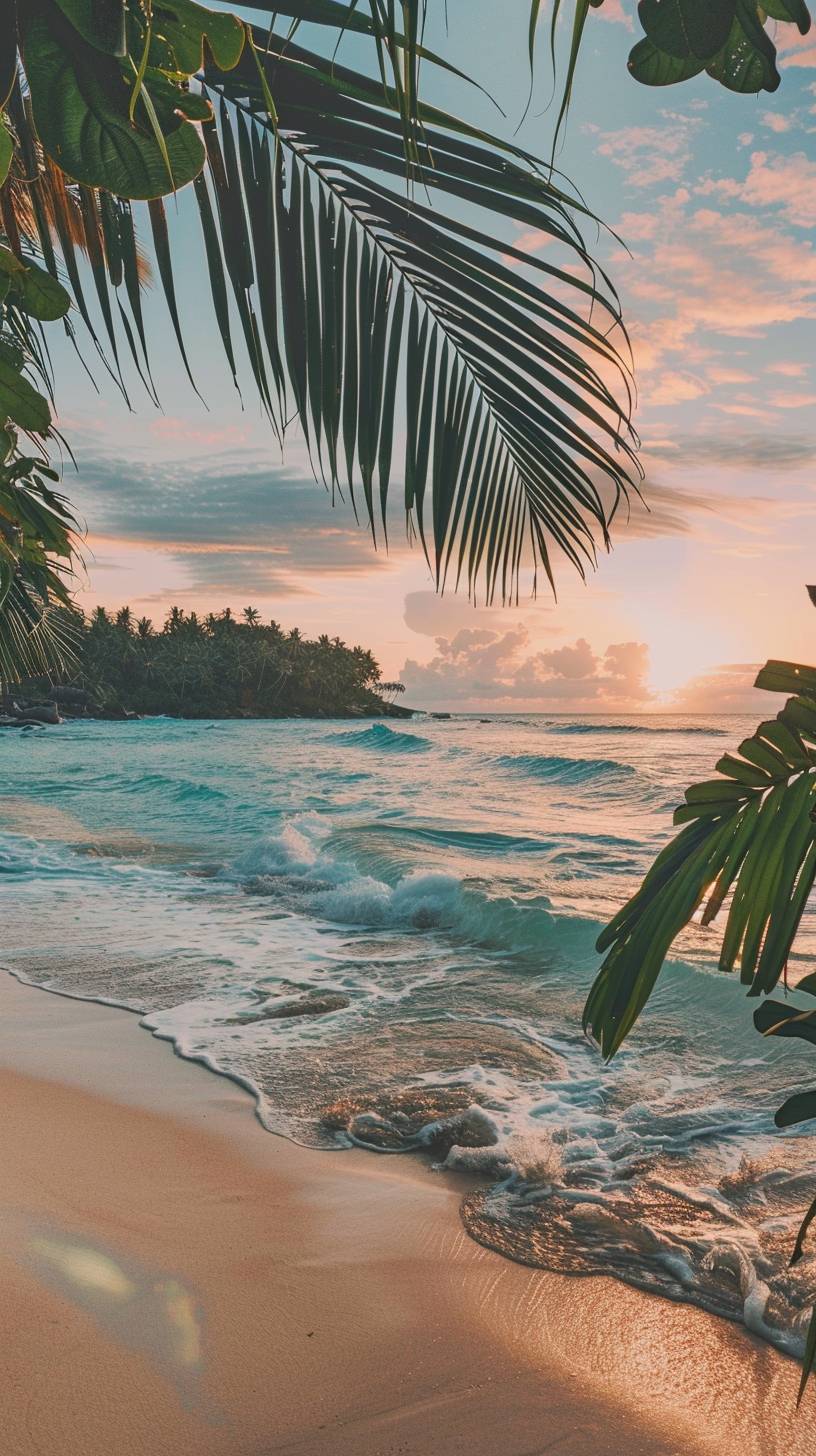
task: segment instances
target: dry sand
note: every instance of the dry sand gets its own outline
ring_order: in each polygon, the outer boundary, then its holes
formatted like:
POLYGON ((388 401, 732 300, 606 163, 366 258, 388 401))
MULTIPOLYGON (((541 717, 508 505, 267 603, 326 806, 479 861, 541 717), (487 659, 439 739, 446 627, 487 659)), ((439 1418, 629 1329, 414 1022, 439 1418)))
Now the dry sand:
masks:
POLYGON ((3 1456, 352 1456, 497 1456, 737 1453, 741 1456, 808 1456, 816 1450, 813 1395, 795 1415, 796 1367, 731 1325, 603 1279, 576 1279, 520 1268, 472 1244, 460 1230, 455 1184, 408 1159, 307 1151, 264 1133, 241 1089, 177 1058, 126 1012, 43 994, 2 975, 0 979, 0 1295, 4 1321, 0 1353, 0 1450, 3 1456))

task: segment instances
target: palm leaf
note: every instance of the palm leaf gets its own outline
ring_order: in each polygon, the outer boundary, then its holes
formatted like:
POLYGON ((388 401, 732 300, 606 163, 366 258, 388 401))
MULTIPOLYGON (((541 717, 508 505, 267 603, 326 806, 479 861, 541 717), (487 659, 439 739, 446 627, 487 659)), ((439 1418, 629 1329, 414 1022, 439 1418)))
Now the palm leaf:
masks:
MULTIPOLYGON (((699 911, 702 925, 720 924, 721 933, 720 969, 728 973, 737 967, 750 996, 766 995, 779 985, 816 880, 816 668, 773 660, 757 677, 758 688, 795 692, 775 718, 762 723, 736 754, 726 753, 717 764, 718 777, 690 787, 674 821, 684 826, 658 857, 637 892, 603 931, 596 947, 606 955, 586 1002, 584 1024, 608 1058, 616 1052, 648 1001, 673 942, 699 911)), ((755 1011, 754 1024, 763 1035, 798 1038, 816 1044, 816 1013, 768 1000, 755 1011)), ((816 1091, 792 1095, 775 1114, 778 1127, 816 1118, 816 1091)), ((816 1362, 816 1313, 807 1335, 799 1400, 816 1362)), ((816 1214, 815 1202, 803 1220, 791 1262, 801 1257, 805 1236, 816 1214)), ((816 977, 803 980, 801 989, 816 995, 816 977)))
MULTIPOLYGON (((609 520, 638 477, 628 372, 613 340, 626 343, 614 290, 589 257, 578 226, 595 220, 532 155, 421 102, 415 69, 423 59, 421 7, 376 2, 368 6, 317 6, 330 38, 352 24, 380 46, 384 72, 378 80, 259 28, 235 70, 206 66, 205 85, 219 115, 202 127, 208 161, 195 187, 214 314, 230 372, 237 384, 247 361, 256 391, 280 439, 294 410, 307 441, 317 475, 352 496, 376 536, 383 530, 393 479, 403 488, 409 532, 416 530, 440 586, 452 581, 506 600, 517 591, 521 566, 541 567, 553 585, 559 552, 583 575, 609 540, 609 520), (540 258, 513 246, 517 230, 537 230, 550 245, 540 258), (235 350, 234 319, 243 343, 244 365, 235 350)), ((41 228, 32 214, 29 242, 57 245, 95 348, 103 349, 83 293, 76 247, 87 251, 114 375, 118 382, 117 326, 152 395, 147 330, 141 307, 135 207, 90 188, 76 188, 46 162, 31 187, 42 189, 41 228)), ((174 283, 172 227, 160 199, 149 203, 149 223, 158 273, 185 368, 192 375, 174 283)), ((14 121, 32 158, 39 146, 20 103, 14 121)), ((307 19, 306 1, 283 12, 307 19)))
MULTIPOLYGON (((519 148, 489 147, 459 121, 415 103, 421 138, 408 177, 421 175, 427 198, 422 202, 397 186, 406 179, 402 103, 391 88, 268 35, 264 63, 276 110, 274 127, 266 112, 263 89, 251 57, 230 73, 207 72, 207 85, 222 97, 218 134, 206 128, 227 274, 252 323, 244 332, 260 391, 268 406, 270 373, 299 417, 316 469, 333 486, 359 490, 372 531, 384 520, 400 421, 407 437, 402 466, 409 520, 416 527, 441 586, 450 568, 474 590, 480 578, 488 598, 511 595, 523 560, 542 567, 552 582, 555 547, 582 573, 594 559, 597 542, 608 544, 608 520, 636 474, 626 373, 608 333, 620 320, 614 293, 589 265, 568 196, 519 148), (529 257, 514 247, 508 224, 536 229, 588 266, 586 277, 576 277, 569 264, 529 257), (278 194, 274 220, 260 214, 258 203, 274 173, 278 194), (253 300, 262 318, 270 367, 264 371, 253 300), (506 222, 497 231, 485 230, 484 209, 506 222), (270 336, 284 338, 281 359, 269 350, 270 336), (607 382, 617 372, 623 403, 607 382)), ((222 293, 218 262, 211 272, 214 304, 222 293)))
MULTIPOLYGON (((772 991, 782 975, 816 875, 816 696, 799 693, 741 744, 738 755, 725 754, 716 766, 721 776, 689 788, 674 821, 685 826, 657 859, 640 889, 603 932, 597 946, 607 954, 585 1008, 585 1025, 598 1040, 605 1055, 613 1056, 645 1005, 672 943, 699 910, 704 926, 722 915, 721 971, 738 969, 752 997, 772 991)), ((793 664, 768 664, 756 682, 809 684, 816 695, 816 676, 793 664)))

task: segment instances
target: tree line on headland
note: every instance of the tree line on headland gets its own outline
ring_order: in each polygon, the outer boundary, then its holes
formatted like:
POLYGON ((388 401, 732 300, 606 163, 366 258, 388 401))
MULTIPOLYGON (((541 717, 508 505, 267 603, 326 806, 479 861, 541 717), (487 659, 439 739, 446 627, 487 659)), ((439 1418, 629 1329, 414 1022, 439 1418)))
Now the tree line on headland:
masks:
POLYGON ((172 605, 160 629, 146 617, 136 618, 127 605, 113 615, 100 606, 77 626, 76 663, 63 680, 31 679, 8 691, 5 708, 27 716, 39 706, 55 704, 60 712, 75 715, 115 717, 161 714, 183 717, 410 716, 393 702, 403 685, 383 682, 380 667, 370 651, 324 634, 311 641, 296 627, 287 632, 276 622, 262 623, 259 611, 250 606, 237 615, 229 608, 202 617, 172 605))

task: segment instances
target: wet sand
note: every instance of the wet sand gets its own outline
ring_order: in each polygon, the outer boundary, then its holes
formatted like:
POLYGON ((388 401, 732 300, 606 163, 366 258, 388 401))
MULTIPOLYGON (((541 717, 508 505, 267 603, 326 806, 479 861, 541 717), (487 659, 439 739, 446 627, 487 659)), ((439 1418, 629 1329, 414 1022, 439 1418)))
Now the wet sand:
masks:
POLYGON ((0 1289, 5 1337, 0 1345, 3 1456, 269 1456, 456 1456, 528 1456, 626 1452, 628 1456, 769 1456, 813 1453, 814 1394, 795 1412, 798 1367, 732 1325, 604 1279, 581 1279, 527 1270, 476 1246, 463 1234, 456 1208, 463 1187, 408 1158, 303 1150, 262 1131, 242 1090, 173 1055, 127 1012, 44 994, 0 974, 0 1289))

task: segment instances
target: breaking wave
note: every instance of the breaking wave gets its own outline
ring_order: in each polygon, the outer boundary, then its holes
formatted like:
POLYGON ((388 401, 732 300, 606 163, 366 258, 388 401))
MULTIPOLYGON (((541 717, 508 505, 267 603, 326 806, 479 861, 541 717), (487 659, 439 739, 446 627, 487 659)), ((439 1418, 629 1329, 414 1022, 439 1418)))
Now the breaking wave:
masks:
POLYGON ((417 734, 397 731, 381 723, 375 723, 368 728, 337 733, 330 736, 333 743, 355 748, 373 749, 379 752, 426 752, 431 746, 430 741, 417 734))
POLYGON ((663 977, 643 1023, 610 1068, 581 1034, 580 1009, 598 962, 593 947, 601 924, 623 903, 670 830, 660 804, 681 799, 685 782, 711 771, 709 733, 740 736, 740 725, 674 721, 672 726, 495 718, 473 744, 462 727, 436 738, 383 724, 221 723, 217 732, 173 721, 66 727, 32 751, 18 738, 4 740, 9 783, 26 783, 26 798, 0 795, 2 961, 38 985, 134 1008, 154 1034, 253 1091, 266 1127, 309 1144, 424 1155, 440 1168, 473 1177, 461 1214, 473 1238, 523 1263, 585 1274, 603 1272, 674 1299, 687 1299, 736 1320, 790 1353, 801 1353, 808 1308, 816 1293, 816 1259, 808 1250, 793 1270, 787 1265, 796 1226, 816 1189, 816 1150, 807 1134, 776 1132, 772 1112, 789 1089, 810 1077, 809 1048, 772 1046, 754 1033, 748 1005, 726 978, 705 974, 714 962, 702 927, 663 977), (679 756, 655 771, 653 734, 689 734, 679 756), (574 735, 565 756, 547 754, 554 734, 574 735), (604 758, 596 734, 626 734, 604 758))
POLYGON ((533 754, 503 755, 496 760, 497 766, 532 777, 573 785, 607 783, 614 781, 631 780, 638 773, 634 766, 611 759, 591 759, 571 758, 533 754))

